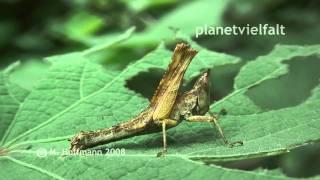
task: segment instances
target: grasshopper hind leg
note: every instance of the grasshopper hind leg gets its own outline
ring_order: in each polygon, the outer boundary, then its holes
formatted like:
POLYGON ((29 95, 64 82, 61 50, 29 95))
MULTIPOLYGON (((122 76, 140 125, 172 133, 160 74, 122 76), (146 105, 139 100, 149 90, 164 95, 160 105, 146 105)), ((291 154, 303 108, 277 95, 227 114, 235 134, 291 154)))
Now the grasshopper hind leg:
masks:
POLYGON ((164 157, 167 152, 167 145, 166 130, 166 122, 164 121, 163 120, 162 125, 163 141, 163 150, 157 153, 157 157, 164 157))
POLYGON ((157 152, 157 157, 164 157, 166 155, 167 151, 167 140, 166 131, 167 125, 170 127, 175 126, 179 123, 175 120, 169 119, 165 119, 161 121, 162 128, 163 140, 163 150, 158 153, 157 152))

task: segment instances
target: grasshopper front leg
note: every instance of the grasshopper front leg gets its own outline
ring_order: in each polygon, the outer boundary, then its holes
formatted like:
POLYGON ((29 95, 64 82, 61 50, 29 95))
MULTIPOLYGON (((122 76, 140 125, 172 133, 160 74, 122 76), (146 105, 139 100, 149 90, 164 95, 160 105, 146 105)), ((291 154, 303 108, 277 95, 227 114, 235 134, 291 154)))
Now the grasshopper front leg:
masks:
POLYGON ((214 115, 210 113, 209 114, 211 115, 196 115, 187 117, 186 120, 189 122, 208 122, 217 129, 225 144, 230 146, 231 147, 235 146, 236 144, 243 145, 243 142, 241 141, 229 142, 228 140, 225 136, 223 130, 219 124, 218 125, 217 119, 218 121, 218 116, 214 115))

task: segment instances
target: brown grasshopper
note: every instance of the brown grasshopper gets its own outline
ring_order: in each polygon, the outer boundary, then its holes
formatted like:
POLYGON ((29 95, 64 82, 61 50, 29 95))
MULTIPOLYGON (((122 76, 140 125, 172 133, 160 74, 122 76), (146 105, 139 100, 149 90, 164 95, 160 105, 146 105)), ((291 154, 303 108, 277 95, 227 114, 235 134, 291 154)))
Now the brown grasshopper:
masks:
POLYGON ((209 71, 202 74, 191 89, 181 95, 178 94, 184 74, 194 56, 196 55, 197 51, 184 44, 178 44, 175 49, 172 58, 172 60, 158 87, 147 108, 134 118, 126 122, 120 123, 109 128, 103 129, 96 131, 82 131, 76 135, 71 140, 71 152, 77 152, 81 150, 135 136, 158 132, 163 132, 163 151, 159 152, 157 156, 163 156, 167 151, 166 129, 174 127, 181 123, 183 119, 184 119, 190 122, 208 122, 213 123, 218 130, 225 143, 232 145, 236 143, 243 143, 239 141, 230 144, 225 137, 222 130, 217 122, 218 116, 212 114, 205 116, 209 109, 210 101, 210 90, 209 71))

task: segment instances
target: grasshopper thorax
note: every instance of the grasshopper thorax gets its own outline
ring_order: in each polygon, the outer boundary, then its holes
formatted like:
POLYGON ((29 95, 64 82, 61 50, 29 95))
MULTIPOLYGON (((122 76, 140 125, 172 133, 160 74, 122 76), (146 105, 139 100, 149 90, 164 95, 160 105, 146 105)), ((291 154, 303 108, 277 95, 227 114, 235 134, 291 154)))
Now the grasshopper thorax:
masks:
POLYGON ((181 121, 184 118, 180 117, 182 116, 185 118, 192 115, 196 114, 199 115, 203 115, 207 113, 209 109, 210 101, 210 83, 209 78, 210 74, 209 71, 207 71, 201 75, 197 80, 193 87, 188 91, 181 95, 178 99, 176 103, 176 105, 171 114, 171 118, 174 119, 181 121))

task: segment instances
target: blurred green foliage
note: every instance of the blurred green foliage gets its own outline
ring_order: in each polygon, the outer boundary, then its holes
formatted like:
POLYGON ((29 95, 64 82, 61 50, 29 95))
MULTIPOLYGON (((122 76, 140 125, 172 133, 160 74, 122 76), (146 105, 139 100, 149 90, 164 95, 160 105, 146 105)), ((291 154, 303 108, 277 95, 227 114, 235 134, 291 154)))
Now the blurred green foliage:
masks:
MULTIPOLYGON (((208 49, 241 57, 243 62, 237 65, 222 67, 218 68, 212 75, 214 100, 218 100, 232 91, 233 79, 242 65, 258 56, 266 54, 277 44, 320 44, 320 4, 315 0, 307 0, 303 1, 295 0, 265 0, 261 1, 249 0, 235 0, 231 1, 219 0, 202 0, 198 1, 184 0, 139 0, 135 1, 127 0, 114 1, 108 0, 75 0, 71 1, 61 0, 0 0, 0 65, 1 69, 20 59, 22 66, 10 78, 25 88, 30 89, 49 66, 40 60, 50 55, 82 50, 104 41, 114 38, 131 28, 135 26, 135 31, 128 40, 114 47, 108 52, 103 52, 97 57, 92 57, 109 68, 117 71, 141 57, 158 45, 160 41, 165 40, 172 46, 175 42, 174 37, 177 30, 187 35, 194 35, 196 27, 206 24, 211 25, 236 25, 240 26, 260 24, 282 24, 286 26, 286 36, 203 36, 194 40, 208 49)), ((310 94, 310 90, 318 84, 320 76, 320 64, 319 57, 309 57, 308 61, 294 60, 289 62, 290 73, 278 79, 265 82, 261 85, 251 89, 248 94, 264 111, 297 105, 303 102, 310 94)), ((301 177, 320 174, 319 145, 297 149, 291 153, 273 158, 256 160, 253 168, 262 168, 281 169, 288 175, 301 177)), ((151 75, 141 74, 128 82, 127 86, 147 97, 151 94, 161 76, 161 72, 153 71, 151 75), (144 87, 144 83, 152 84, 144 87)), ((241 163, 235 168, 246 169, 246 162, 241 163)))

